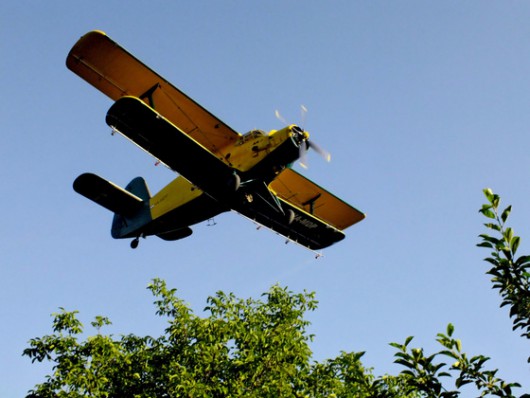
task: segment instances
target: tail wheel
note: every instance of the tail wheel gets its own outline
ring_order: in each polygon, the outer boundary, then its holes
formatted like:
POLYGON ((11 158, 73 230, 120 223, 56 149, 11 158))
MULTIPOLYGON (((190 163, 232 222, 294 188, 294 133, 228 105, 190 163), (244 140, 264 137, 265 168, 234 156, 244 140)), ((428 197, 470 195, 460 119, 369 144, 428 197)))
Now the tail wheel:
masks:
POLYGON ((139 238, 136 238, 131 241, 130 246, 132 249, 136 249, 138 247, 139 243, 139 238))

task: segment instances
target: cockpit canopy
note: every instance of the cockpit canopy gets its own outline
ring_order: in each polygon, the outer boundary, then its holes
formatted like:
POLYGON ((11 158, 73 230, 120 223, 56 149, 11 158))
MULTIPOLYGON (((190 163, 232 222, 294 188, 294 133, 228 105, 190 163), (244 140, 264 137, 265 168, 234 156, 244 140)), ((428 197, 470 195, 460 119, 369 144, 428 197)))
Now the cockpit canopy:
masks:
POLYGON ((245 139, 249 139, 258 137, 265 136, 266 134, 266 132, 262 130, 256 129, 254 130, 252 130, 244 134, 243 136, 245 139))

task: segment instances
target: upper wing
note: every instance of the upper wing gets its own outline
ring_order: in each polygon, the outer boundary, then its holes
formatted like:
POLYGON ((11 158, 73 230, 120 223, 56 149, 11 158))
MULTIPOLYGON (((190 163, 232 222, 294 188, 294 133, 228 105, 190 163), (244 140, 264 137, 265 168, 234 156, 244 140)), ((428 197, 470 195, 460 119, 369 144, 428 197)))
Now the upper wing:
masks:
POLYGON ((280 198, 294 206, 328 223, 341 231, 365 218, 364 214, 298 173, 291 169, 285 169, 268 187, 280 198))
POLYGON ((81 37, 68 54, 66 62, 68 68, 114 100, 124 96, 134 96, 142 99, 180 129, 213 153, 218 153, 224 146, 237 140, 240 134, 235 131, 128 52, 101 31, 92 31, 81 37))

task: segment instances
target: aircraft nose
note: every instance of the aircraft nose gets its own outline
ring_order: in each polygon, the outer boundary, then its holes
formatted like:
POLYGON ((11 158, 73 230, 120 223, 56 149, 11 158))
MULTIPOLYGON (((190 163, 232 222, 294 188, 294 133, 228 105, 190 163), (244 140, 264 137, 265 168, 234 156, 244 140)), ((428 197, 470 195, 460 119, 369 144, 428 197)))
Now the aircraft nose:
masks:
POLYGON ((294 125, 292 128, 292 131, 295 138, 298 144, 300 144, 305 141, 307 141, 309 138, 309 133, 305 131, 301 128, 298 126, 294 125))

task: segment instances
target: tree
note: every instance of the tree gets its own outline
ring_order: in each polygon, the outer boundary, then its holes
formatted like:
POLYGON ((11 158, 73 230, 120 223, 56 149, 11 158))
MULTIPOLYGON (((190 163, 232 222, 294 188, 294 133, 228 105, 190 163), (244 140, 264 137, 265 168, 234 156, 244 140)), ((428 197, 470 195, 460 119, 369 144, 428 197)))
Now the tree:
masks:
MULTIPOLYGON (((469 356, 463 350, 461 341, 453 337, 454 328, 451 324, 435 338, 442 348, 433 354, 426 354, 422 348, 411 348, 413 337, 408 337, 403 344, 390 343, 396 349, 395 362, 404 368, 398 375, 376 376, 362 364, 363 352, 342 352, 335 358, 318 362, 312 361, 310 343, 314 337, 306 332, 310 322, 304 319, 305 312, 317 309, 315 294, 310 292, 295 293, 276 285, 258 299, 243 299, 221 292, 207 299, 206 316, 198 317, 161 279, 155 279, 148 287, 155 298, 156 314, 167 319, 168 325, 160 337, 125 335, 117 337, 101 334, 102 329, 111 323, 109 319, 98 315, 91 324, 97 333, 84 340, 80 339, 84 329, 77 312, 63 309, 53 317, 52 334, 30 340, 29 346, 23 353, 34 362, 51 361, 54 372, 29 392, 28 397, 252 397, 430 397, 457 398, 465 385, 474 386, 480 396, 514 397, 512 389, 519 384, 506 382, 496 376, 497 371, 485 368, 488 358, 482 355, 469 356)), ((520 240, 505 224, 511 208, 499 212, 500 199, 489 190, 484 191, 489 202, 479 210, 490 220, 485 227, 499 233, 499 238, 481 234, 482 242, 478 245, 494 250, 487 260, 492 265, 493 287, 500 290, 503 300, 502 305, 510 305, 515 329, 521 328, 525 337, 529 337, 530 325, 528 313, 529 294, 528 273, 529 256, 514 257, 520 240)))
POLYGON ((193 314, 189 307, 175 295, 175 289, 168 289, 164 281, 156 279, 148 287, 155 297, 156 314, 168 318, 168 326, 163 335, 157 338, 129 335, 116 338, 99 334, 101 328, 111 321, 99 316, 91 325, 98 330, 98 334, 83 341, 77 339, 84 329, 75 312, 62 311, 54 315, 53 328, 54 334, 31 340, 30 347, 23 352, 34 361, 48 360, 54 362, 54 373, 43 383, 36 386, 29 396, 48 397, 62 396, 67 397, 95 396, 108 397, 136 396, 140 397, 199 396, 209 397, 242 396, 301 396, 306 391, 323 392, 336 389, 337 374, 344 374, 350 384, 358 386, 370 385, 371 376, 360 364, 361 354, 341 354, 336 360, 316 366, 314 373, 310 364, 311 353, 308 342, 313 338, 306 331, 309 322, 302 318, 306 311, 315 309, 317 303, 312 293, 295 294, 275 285, 264 295, 265 300, 244 300, 220 292, 207 300, 208 317, 201 318, 193 314))
POLYGON ((493 231, 496 236, 492 236, 485 234, 480 235, 482 242, 478 246, 492 249, 491 255, 485 259, 492 266, 488 272, 492 277, 493 288, 498 290, 502 298, 501 307, 510 306, 510 316, 513 320, 513 330, 522 329, 522 337, 530 338, 530 256, 524 255, 517 258, 516 253, 520 243, 520 237, 514 235, 514 231, 506 224, 512 208, 508 206, 502 210, 499 208, 501 200, 499 195, 493 193, 491 189, 484 189, 484 193, 489 203, 483 205, 480 212, 491 221, 484 224, 489 230, 493 231))
POLYGON ((148 286, 155 297, 156 314, 167 318, 168 326, 161 337, 126 335, 118 338, 102 335, 100 330, 111 321, 99 315, 91 324, 98 332, 84 341, 78 340, 84 329, 75 312, 64 311, 54 314, 53 334, 31 340, 24 354, 34 361, 51 361, 54 365, 54 373, 27 395, 31 397, 168 397, 172 396, 211 397, 243 396, 248 397, 320 397, 325 396, 350 397, 458 397, 458 390, 446 390, 441 380, 457 372, 456 387, 473 382, 481 392, 511 398, 511 388, 517 386, 495 378, 496 371, 482 370, 487 357, 477 356, 469 359, 462 351, 461 342, 452 337, 454 328, 449 324, 446 334, 439 334, 437 339, 444 349, 427 357, 421 348, 409 348, 412 336, 403 344, 391 343, 397 349, 396 362, 406 367, 399 375, 376 377, 361 364, 363 353, 342 353, 335 358, 321 362, 311 362, 311 351, 309 346, 312 336, 307 334, 308 321, 303 318, 304 312, 316 309, 314 293, 295 294, 275 285, 264 296, 266 300, 244 300, 220 292, 208 299, 208 317, 197 317, 176 295, 175 289, 169 290, 164 281, 156 279, 148 286), (446 356, 454 362, 450 367, 437 359, 446 356))

